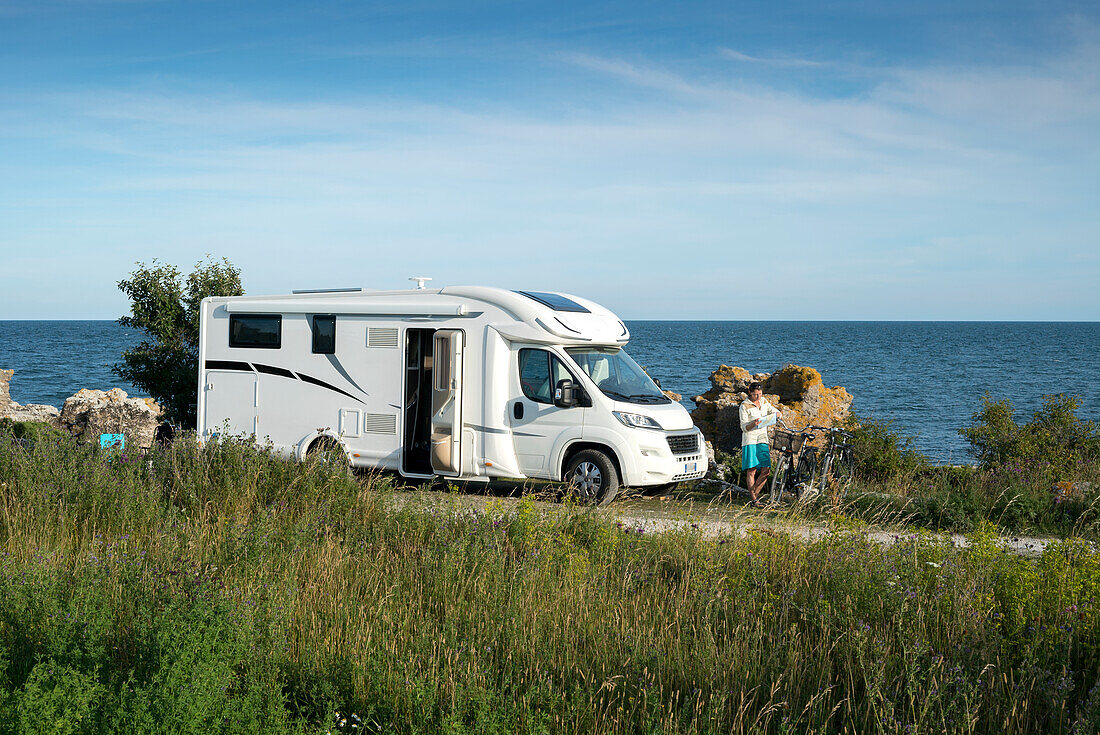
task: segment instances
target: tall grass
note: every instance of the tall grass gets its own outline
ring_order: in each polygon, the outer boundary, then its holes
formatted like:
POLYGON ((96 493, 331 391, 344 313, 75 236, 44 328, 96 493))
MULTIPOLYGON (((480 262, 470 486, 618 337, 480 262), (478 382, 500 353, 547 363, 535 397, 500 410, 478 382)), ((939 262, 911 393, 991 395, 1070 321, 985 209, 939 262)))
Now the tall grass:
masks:
POLYGON ((1100 723, 1099 553, 1079 540, 1054 544, 1036 561, 1005 553, 989 530, 975 534, 967 550, 919 533, 885 548, 840 528, 813 544, 774 534, 712 538, 691 529, 654 536, 577 509, 540 510, 530 503, 474 511, 401 502, 387 477, 350 478, 326 465, 288 463, 228 440, 200 448, 188 437, 144 457, 107 454, 66 441, 46 440, 24 445, 0 434, 0 732, 444 732, 449 733, 710 732, 1095 732, 1100 723))

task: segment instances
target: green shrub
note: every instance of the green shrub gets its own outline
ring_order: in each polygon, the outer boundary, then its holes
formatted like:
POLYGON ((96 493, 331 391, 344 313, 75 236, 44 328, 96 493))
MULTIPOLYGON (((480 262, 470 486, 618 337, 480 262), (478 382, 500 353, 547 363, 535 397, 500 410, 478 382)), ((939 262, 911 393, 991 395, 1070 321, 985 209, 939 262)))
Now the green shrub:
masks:
POLYGON ((47 658, 33 668, 19 699, 18 712, 21 733, 28 735, 74 735, 97 732, 96 721, 97 709, 104 690, 91 672, 81 671, 47 658))
POLYGON ((1030 421, 1024 424, 1017 424, 1013 407, 1009 399, 995 400, 987 393, 982 400, 982 407, 972 415, 973 424, 958 431, 969 442, 972 454, 983 468, 1024 474, 1040 482, 1076 479, 1083 465, 1100 461, 1100 433, 1093 421, 1083 421, 1075 414, 1082 402, 1079 397, 1060 394, 1043 396, 1043 407, 1034 413, 1030 421))
POLYGON ((928 459, 912 447, 913 437, 904 435, 895 429, 892 421, 880 421, 870 417, 862 417, 851 414, 845 428, 851 432, 856 477, 866 481, 887 481, 912 473, 928 464, 928 459))
POLYGON ((16 421, 9 418, 0 418, 0 433, 9 433, 16 439, 25 443, 33 443, 41 441, 60 440, 67 438, 68 434, 53 426, 42 422, 16 421))

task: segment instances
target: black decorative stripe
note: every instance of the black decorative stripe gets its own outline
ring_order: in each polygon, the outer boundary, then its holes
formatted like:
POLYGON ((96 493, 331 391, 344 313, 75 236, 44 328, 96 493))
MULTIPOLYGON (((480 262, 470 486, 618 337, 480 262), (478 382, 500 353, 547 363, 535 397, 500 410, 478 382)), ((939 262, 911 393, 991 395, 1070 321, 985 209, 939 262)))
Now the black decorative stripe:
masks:
POLYGON ((555 316, 555 321, 556 321, 567 330, 576 334, 580 334, 580 332, 570 327, 555 316))
POLYGON ((294 373, 286 369, 278 367, 256 363, 253 364, 258 372, 294 379, 294 373))
POLYGON ((358 398, 337 387, 313 377, 301 373, 297 373, 298 377, 303 381, 309 383, 337 392, 361 403, 364 403, 358 398))
POLYGON ((252 368, 248 363, 236 361, 212 360, 207 360, 205 364, 206 369, 234 370, 248 372, 253 372, 252 368))
MULTIPOLYGON (((361 399, 335 386, 311 376, 300 373, 296 374, 286 369, 268 365, 254 364, 255 369, 262 373, 270 374, 293 379, 296 375, 304 382, 328 389, 348 397, 358 402, 363 403, 361 399)), ((235 371, 253 372, 253 365, 243 362, 235 361, 207 360, 205 364, 206 369, 237 370, 235 371)))

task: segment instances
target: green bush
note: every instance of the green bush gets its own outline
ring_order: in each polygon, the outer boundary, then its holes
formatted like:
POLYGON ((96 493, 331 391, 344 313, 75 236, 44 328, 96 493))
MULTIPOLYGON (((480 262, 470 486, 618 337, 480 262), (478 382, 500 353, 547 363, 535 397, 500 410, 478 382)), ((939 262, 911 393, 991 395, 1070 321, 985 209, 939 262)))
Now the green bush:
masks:
POLYGON ((913 437, 904 435, 897 431, 891 421, 880 421, 870 417, 858 416, 851 414, 845 427, 851 434, 856 477, 865 481, 888 481, 913 472, 928 465, 928 459, 912 448, 913 437))
POLYGON ((1017 424, 1013 407, 1009 399, 995 400, 987 393, 982 400, 982 407, 972 415, 973 424, 958 431, 969 442, 972 454, 983 468, 1022 474, 1042 482, 1076 479, 1084 465, 1100 461, 1100 433, 1093 421, 1082 421, 1076 414, 1082 402, 1079 397, 1060 394, 1043 396, 1043 407, 1034 413, 1030 421, 1024 424, 1017 424))
POLYGON ((24 443, 35 443, 40 441, 61 440, 68 437, 68 434, 46 423, 25 421, 15 421, 9 418, 0 418, 0 432, 10 434, 16 439, 24 443))

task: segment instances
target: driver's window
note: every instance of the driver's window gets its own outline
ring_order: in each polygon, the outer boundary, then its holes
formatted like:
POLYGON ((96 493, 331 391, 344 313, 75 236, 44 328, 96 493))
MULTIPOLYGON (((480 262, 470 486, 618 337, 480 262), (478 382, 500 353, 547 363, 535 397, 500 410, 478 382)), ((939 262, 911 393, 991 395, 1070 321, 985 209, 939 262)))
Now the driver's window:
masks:
POLYGON ((541 403, 552 403, 551 398, 552 394, 549 361, 550 356, 548 352, 542 350, 524 349, 519 351, 519 373, 521 385, 525 397, 533 401, 541 403))
POLYGON ((524 349, 519 351, 519 370, 521 386, 525 396, 532 401, 548 404, 553 404, 553 391, 560 380, 573 378, 559 358, 544 350, 524 349))

